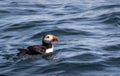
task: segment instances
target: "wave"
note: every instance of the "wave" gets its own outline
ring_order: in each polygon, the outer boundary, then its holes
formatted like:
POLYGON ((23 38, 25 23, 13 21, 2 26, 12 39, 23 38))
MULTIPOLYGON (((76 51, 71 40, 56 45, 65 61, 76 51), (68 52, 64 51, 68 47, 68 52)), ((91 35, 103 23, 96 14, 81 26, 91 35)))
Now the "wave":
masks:
POLYGON ((107 45, 103 47, 104 50, 109 51, 119 51, 120 49, 120 44, 117 44, 113 45, 108 45, 107 47, 107 45))

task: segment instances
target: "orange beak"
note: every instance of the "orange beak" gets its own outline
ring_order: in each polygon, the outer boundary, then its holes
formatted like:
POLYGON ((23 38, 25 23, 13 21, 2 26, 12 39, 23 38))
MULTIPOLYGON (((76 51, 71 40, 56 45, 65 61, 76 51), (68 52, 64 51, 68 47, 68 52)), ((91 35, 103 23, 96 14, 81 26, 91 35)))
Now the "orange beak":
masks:
POLYGON ((53 36, 53 41, 55 41, 53 42, 58 41, 58 37, 57 36, 53 36))

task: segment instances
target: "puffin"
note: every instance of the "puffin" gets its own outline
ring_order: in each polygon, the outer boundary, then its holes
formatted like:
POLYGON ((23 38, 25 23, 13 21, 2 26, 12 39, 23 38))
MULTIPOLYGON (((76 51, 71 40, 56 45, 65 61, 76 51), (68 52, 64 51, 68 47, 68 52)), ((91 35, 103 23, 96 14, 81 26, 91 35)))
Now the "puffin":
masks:
POLYGON ((22 56, 27 54, 30 55, 43 54, 45 54, 52 53, 54 48, 52 42, 57 42, 58 41, 58 37, 54 35, 50 34, 47 34, 43 36, 42 40, 42 44, 40 45, 36 45, 28 46, 25 50, 24 48, 20 48, 16 49, 20 52, 17 53, 17 56, 22 56))

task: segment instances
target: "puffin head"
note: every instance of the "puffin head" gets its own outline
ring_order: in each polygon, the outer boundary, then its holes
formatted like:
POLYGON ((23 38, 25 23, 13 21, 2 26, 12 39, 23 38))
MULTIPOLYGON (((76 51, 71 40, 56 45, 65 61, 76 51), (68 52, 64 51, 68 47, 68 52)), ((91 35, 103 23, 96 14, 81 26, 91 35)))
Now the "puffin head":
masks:
POLYGON ((43 40, 45 43, 49 43, 58 41, 58 37, 54 35, 50 34, 45 35, 43 38, 43 40))

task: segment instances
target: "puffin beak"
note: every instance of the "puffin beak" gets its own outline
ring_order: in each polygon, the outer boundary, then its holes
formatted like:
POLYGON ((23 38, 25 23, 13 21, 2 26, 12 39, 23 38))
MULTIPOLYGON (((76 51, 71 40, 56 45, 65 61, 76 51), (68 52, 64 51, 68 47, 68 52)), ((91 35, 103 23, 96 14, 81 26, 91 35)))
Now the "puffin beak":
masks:
POLYGON ((53 36, 53 41, 55 41, 53 42, 58 41, 58 37, 57 36, 53 36))

